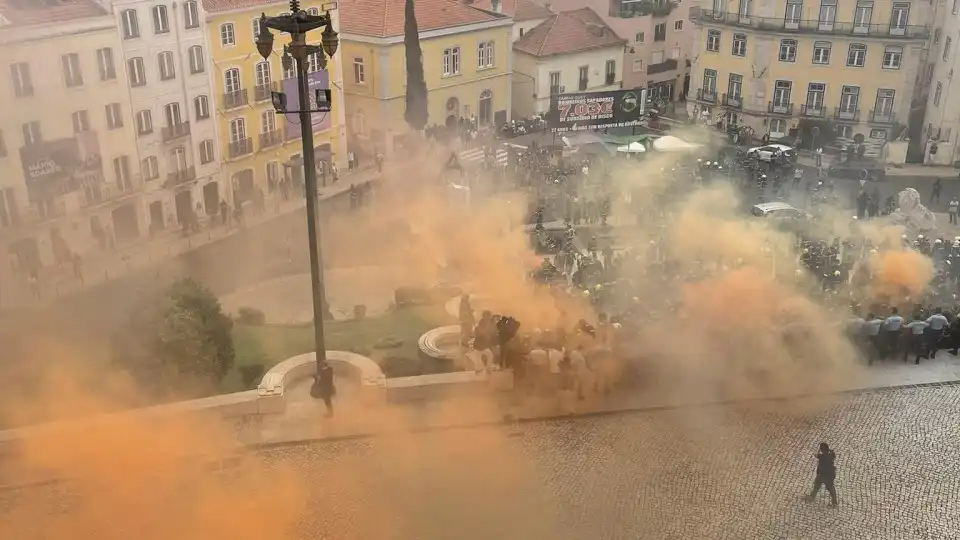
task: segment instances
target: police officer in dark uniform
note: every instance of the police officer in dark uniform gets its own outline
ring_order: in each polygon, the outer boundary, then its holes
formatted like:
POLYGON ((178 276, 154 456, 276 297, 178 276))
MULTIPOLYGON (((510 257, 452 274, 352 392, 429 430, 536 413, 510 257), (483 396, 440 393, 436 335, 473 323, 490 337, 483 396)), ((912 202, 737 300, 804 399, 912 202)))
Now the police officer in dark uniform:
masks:
POLYGON ((816 471, 816 475, 812 491, 804 498, 808 502, 813 502, 815 499, 821 487, 825 487, 829 494, 831 499, 830 506, 835 508, 838 504, 837 493, 834 485, 836 474, 836 466, 835 464, 836 454, 825 442, 821 442, 819 446, 819 450, 816 456, 818 462, 816 471))

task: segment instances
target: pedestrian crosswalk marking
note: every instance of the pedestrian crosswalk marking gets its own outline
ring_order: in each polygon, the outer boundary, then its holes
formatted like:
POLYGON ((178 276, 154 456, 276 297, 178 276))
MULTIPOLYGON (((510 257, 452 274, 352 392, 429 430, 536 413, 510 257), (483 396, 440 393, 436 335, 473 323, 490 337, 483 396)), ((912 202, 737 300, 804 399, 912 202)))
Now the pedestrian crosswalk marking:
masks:
MULTIPOLYGON (((484 153, 483 148, 477 148, 460 152, 459 157, 460 163, 465 166, 472 165, 482 165, 484 158, 484 153)), ((508 154, 506 150, 500 149, 496 149, 496 163, 500 166, 506 166, 508 162, 508 154)))

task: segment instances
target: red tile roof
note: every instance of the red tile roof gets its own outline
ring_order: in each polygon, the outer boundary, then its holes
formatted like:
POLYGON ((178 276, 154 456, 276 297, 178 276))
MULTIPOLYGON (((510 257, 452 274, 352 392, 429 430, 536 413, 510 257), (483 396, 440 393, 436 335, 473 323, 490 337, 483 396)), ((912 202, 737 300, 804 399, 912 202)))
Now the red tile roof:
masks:
POLYGON ((91 0, 0 0, 0 14, 5 20, 0 26, 23 26, 65 22, 78 19, 109 15, 105 9, 91 0))
MULTIPOLYGON (((404 22, 405 0, 341 0, 338 5, 340 16, 340 33, 376 37, 391 37, 402 36, 404 32, 404 22)), ((419 32, 424 32, 504 19, 504 16, 486 12, 453 0, 416 0, 414 5, 419 32)))
MULTIPOLYGON (((540 19, 546 19, 552 16, 553 12, 547 8, 530 0, 500 0, 500 13, 512 15, 515 21, 522 21, 540 19)), ((496 12, 493 4, 494 0, 463 0, 463 3, 488 11, 496 12)))
POLYGON ((623 46, 626 42, 604 23, 601 17, 589 7, 576 10, 558 13, 529 31, 513 45, 515 50, 540 57, 580 52, 604 47, 623 46))

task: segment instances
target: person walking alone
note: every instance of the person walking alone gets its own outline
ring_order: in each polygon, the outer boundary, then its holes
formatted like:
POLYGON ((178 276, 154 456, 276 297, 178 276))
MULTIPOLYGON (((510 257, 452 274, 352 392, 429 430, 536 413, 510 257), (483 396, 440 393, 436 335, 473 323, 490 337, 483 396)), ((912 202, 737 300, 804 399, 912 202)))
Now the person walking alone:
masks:
POLYGON ((322 399, 326 407, 326 417, 332 417, 334 413, 332 398, 336 395, 336 389, 334 383, 333 370, 329 363, 324 363, 318 370, 311 388, 311 397, 322 399))
POLYGON ((821 487, 825 487, 831 497, 830 507, 838 507, 838 500, 835 486, 836 470, 836 454, 825 442, 821 442, 819 446, 819 452, 816 454, 817 464, 816 474, 812 490, 804 499, 807 502, 814 502, 821 487))

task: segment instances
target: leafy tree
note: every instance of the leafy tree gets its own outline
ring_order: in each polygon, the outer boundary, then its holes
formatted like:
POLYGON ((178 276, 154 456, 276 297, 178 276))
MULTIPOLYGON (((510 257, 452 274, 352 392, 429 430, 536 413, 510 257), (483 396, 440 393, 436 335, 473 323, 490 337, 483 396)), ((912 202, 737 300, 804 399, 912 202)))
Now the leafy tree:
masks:
POLYGON ((410 127, 417 131, 422 131, 428 122, 427 93, 422 60, 422 52, 419 39, 418 25, 416 20, 414 0, 406 0, 405 7, 405 16, 404 39, 406 61, 407 85, 405 100, 406 105, 404 118, 410 127))
POLYGON ((187 379, 203 383, 219 382, 233 365, 235 354, 231 331, 234 322, 223 312, 218 300, 206 286, 188 278, 173 283, 166 293, 150 302, 151 308, 137 312, 131 320, 132 328, 126 329, 119 338, 118 347, 119 359, 142 380, 158 390, 165 390, 168 385, 178 385, 187 379))

